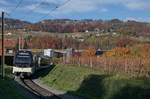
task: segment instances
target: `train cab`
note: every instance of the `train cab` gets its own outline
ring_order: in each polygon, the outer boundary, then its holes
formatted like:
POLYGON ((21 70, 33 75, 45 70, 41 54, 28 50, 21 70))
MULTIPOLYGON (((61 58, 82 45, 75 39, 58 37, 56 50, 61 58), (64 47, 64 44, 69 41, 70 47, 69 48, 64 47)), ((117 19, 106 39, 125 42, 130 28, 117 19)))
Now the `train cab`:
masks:
POLYGON ((16 74, 20 74, 27 75, 25 74, 29 75, 33 74, 35 72, 35 68, 32 52, 30 51, 22 51, 24 50, 16 52, 13 63, 14 63, 13 69, 13 73, 16 74))

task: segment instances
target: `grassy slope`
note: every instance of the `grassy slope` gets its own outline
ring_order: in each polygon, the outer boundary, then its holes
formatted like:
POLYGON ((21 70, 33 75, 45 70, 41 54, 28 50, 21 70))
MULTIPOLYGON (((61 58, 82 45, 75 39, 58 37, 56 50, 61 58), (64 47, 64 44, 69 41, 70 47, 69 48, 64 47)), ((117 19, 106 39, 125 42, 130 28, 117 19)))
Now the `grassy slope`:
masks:
POLYGON ((44 71, 44 75, 46 75, 41 77, 41 80, 46 84, 51 87, 61 90, 63 90, 69 93, 76 94, 87 98, 88 99, 149 99, 150 97, 150 83, 146 82, 142 80, 134 79, 129 79, 129 78, 117 75, 105 75, 100 72, 100 71, 82 67, 72 66, 68 66, 56 65, 47 76, 46 73, 46 71, 44 71))
POLYGON ((9 67, 10 68, 6 68, 6 74, 7 74, 5 78, 4 79, 3 81, 0 77, 0 99, 26 99, 20 91, 16 89, 15 84, 15 83, 12 78, 11 72, 11 68, 9 67))

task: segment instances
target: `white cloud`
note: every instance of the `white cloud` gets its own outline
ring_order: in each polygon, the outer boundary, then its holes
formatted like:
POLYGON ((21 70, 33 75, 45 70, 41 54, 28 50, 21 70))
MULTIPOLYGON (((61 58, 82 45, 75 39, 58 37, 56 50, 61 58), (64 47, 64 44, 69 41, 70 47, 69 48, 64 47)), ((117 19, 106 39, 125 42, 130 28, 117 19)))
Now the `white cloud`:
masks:
MULTIPOLYGON (((107 6, 112 5, 118 6, 118 5, 120 6, 121 5, 129 9, 133 10, 137 10, 150 8, 150 1, 142 0, 72 0, 65 5, 55 11, 56 14, 60 13, 61 14, 66 14, 72 12, 82 13, 85 12, 97 10, 100 10, 100 12, 106 12, 108 11, 107 6)), ((26 7, 25 5, 24 10, 25 8, 29 10, 31 10, 35 8, 39 3, 44 2, 46 5, 47 3, 46 7, 43 8, 43 7, 38 8, 36 12, 39 13, 47 13, 47 11, 51 10, 51 7, 50 7, 52 4, 57 5, 57 4, 59 5, 67 1, 68 0, 25 0, 24 3, 26 2, 26 7), (49 4, 49 8, 48 6, 49 4)), ((8 0, 0 0, 0 8, 2 8, 1 5, 7 5, 11 2, 8 2, 8 0)), ((7 6, 8 9, 11 6, 7 6)), ((14 6, 13 3, 12 6, 14 6)), ((42 4, 43 6, 45 5, 43 4, 42 4)))
POLYGON ((8 12, 9 12, 11 8, 12 7, 5 7, 9 5, 11 5, 7 2, 2 0, 1 2, 0 0, 0 13, 1 11, 8 12))
POLYGON ((9 3, 5 0, 0 0, 0 4, 3 5, 7 5, 9 3))
POLYGON ((130 9, 137 10, 150 8, 150 2, 138 1, 136 2, 129 2, 126 4, 126 8, 127 7, 130 9))
MULTIPOLYGON (((24 12, 29 12, 35 8, 34 12, 44 14, 50 13, 50 12, 55 15, 63 15, 71 13, 81 13, 93 11, 98 10, 96 11, 104 12, 108 12, 108 8, 110 5, 117 6, 122 6, 130 10, 135 10, 150 9, 150 1, 146 0, 72 0, 68 2, 68 3, 63 6, 62 6, 55 11, 53 12, 50 11, 55 7, 51 5, 60 5, 67 1, 68 0, 23 0, 24 4, 21 4, 25 7, 21 7, 18 9, 17 10, 24 12), (39 6, 38 8, 36 8, 38 5, 39 3, 43 2, 45 3, 41 4, 43 6, 39 6)), ((9 0, 0 0, 0 10, 8 10, 12 8, 17 4, 15 3, 10 4, 9 0), (3 5, 8 5, 6 6, 1 6, 3 5)), ((109 10, 111 10, 110 8, 109 10)))
POLYGON ((95 5, 97 5, 94 1, 92 2, 89 0, 81 0, 83 1, 77 0, 73 0, 71 1, 65 5, 63 6, 59 9, 57 10, 65 13, 68 12, 85 12, 94 10, 98 7, 95 5))
MULTIPOLYGON (((64 14, 72 12, 80 12, 78 13, 86 12, 94 10, 98 8, 96 5, 97 5, 96 3, 92 2, 89 0, 85 1, 87 0, 81 0, 83 1, 77 0, 73 0, 60 7, 54 12, 51 13, 60 14, 64 14)), ((54 10, 55 6, 51 7, 49 6, 45 7, 41 7, 41 6, 37 8, 36 7, 39 5, 37 4, 32 4, 25 6, 26 7, 22 9, 27 10, 25 9, 32 10, 35 8, 36 8, 37 9, 33 11, 39 13, 43 13, 41 14, 49 13, 53 8, 54 10)), ((56 2, 56 0, 48 0, 44 2, 47 3, 52 3, 56 4, 56 2)), ((60 5, 67 1, 68 0, 62 0, 58 3, 57 4, 58 5, 60 5)), ((103 8, 102 11, 106 10, 105 11, 107 10, 103 8)))
POLYGON ((119 6, 121 5, 125 7, 130 10, 139 10, 146 9, 150 8, 150 2, 146 2, 145 0, 71 0, 71 1, 56 11, 55 10, 55 14, 66 14, 72 12, 76 12, 81 13, 90 11, 99 10, 102 12, 106 12, 108 11, 107 6, 114 5, 117 7, 119 4, 119 6))

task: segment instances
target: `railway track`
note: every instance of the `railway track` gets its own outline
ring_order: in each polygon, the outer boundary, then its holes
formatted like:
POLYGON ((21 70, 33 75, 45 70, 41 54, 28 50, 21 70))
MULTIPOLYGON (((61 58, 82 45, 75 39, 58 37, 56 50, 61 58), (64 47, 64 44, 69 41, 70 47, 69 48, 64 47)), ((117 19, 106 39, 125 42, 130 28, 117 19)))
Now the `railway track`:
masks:
POLYGON ((31 92, 39 97, 39 98, 44 99, 62 99, 62 98, 47 90, 41 87, 35 83, 30 79, 21 79, 21 80, 24 84, 31 92))

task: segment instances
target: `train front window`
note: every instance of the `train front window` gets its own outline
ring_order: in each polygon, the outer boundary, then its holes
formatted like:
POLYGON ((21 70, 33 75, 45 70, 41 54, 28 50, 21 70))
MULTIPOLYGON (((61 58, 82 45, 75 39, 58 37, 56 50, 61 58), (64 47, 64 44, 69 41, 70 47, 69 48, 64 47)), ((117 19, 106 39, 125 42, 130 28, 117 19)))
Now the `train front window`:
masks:
POLYGON ((15 60, 15 63, 18 64, 31 64, 32 60, 33 59, 29 56, 17 56, 15 60))

